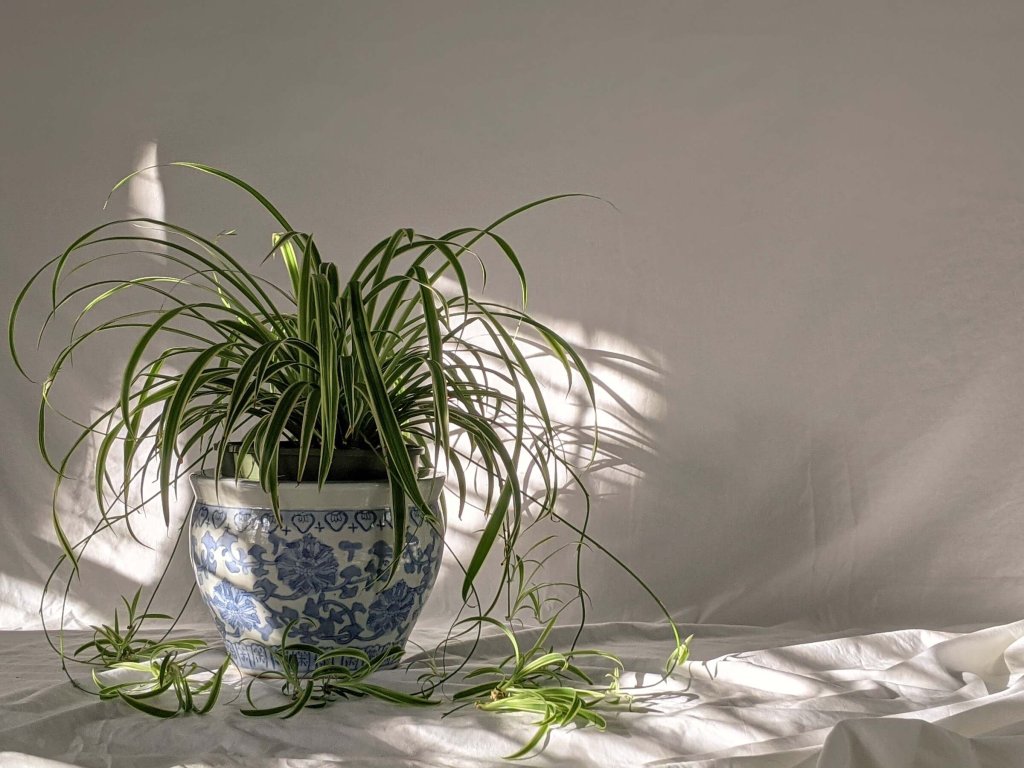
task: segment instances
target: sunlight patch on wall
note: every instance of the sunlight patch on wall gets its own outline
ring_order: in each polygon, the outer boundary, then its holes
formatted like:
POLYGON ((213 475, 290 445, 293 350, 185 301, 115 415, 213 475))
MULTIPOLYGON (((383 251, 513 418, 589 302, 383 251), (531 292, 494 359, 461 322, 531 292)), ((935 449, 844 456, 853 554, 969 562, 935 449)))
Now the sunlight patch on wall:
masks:
MULTIPOLYGON (((594 379, 596 410, 591 404, 581 378, 575 374, 571 385, 562 362, 537 347, 524 332, 519 348, 534 370, 552 420, 565 426, 559 434, 563 449, 573 465, 581 469, 595 510, 603 499, 612 499, 620 509, 630 506, 636 486, 640 483, 654 451, 652 441, 653 426, 666 414, 666 404, 661 387, 666 363, 661 354, 608 331, 583 327, 581 323, 531 312, 533 317, 556 332, 579 352, 594 379), (595 422, 598 428, 599 440, 596 454, 592 454, 595 422)), ((438 583, 427 609, 426 620, 441 621, 459 607, 462 574, 451 555, 468 564, 485 522, 483 511, 486 493, 486 473, 478 472, 468 478, 470 490, 462 519, 450 514, 446 540, 451 551, 446 553, 438 583)), ((560 513, 580 522, 583 504, 581 494, 572 488, 571 478, 562 471, 560 486, 566 490, 559 503, 560 513)), ((446 293, 458 291, 455 282, 440 281, 439 288, 446 293)), ((472 342, 489 348, 487 336, 473 333, 472 342)), ((447 498, 449 514, 457 508, 456 497, 449 491, 447 498)), ((560 528, 560 543, 572 541, 568 529, 560 528)), ((520 472, 531 472, 525 462, 520 464, 520 472)), ((565 564, 571 561, 571 552, 565 549, 565 564)), ((536 490, 537 483, 528 484, 528 490, 536 490)), ((494 573, 494 569, 484 568, 483 573, 494 573)), ((496 560, 501 554, 493 552, 491 558, 496 560)), ((449 472, 449 488, 454 479, 449 472)))
MULTIPOLYGON (((166 217, 166 207, 164 190, 160 174, 157 144, 154 140, 142 143, 137 151, 134 167, 138 173, 129 180, 127 191, 127 218, 146 218, 164 221, 166 217)), ((154 225, 138 224, 139 228, 151 230, 152 237, 164 237, 166 233, 165 229, 154 225)), ((162 245, 152 246, 162 252, 166 249, 162 245)))
MULTIPOLYGON (((142 543, 134 540, 121 520, 116 522, 112 529, 99 534, 89 544, 84 557, 85 563, 92 563, 141 585, 155 582, 172 550, 179 525, 188 511, 192 495, 187 482, 181 481, 171 495, 170 528, 165 524, 159 496, 160 488, 156 463, 152 462, 145 473, 143 482, 138 482, 142 475, 132 482, 129 498, 129 508, 149 499, 143 508, 131 515, 131 529, 142 543)), ((89 533, 101 516, 94 484, 88 474, 94 465, 100 437, 96 436, 80 453, 72 468, 82 478, 62 493, 58 508, 69 535, 75 541, 89 533)), ((120 443, 115 447, 113 459, 106 464, 112 487, 120 487, 124 480, 120 465, 120 443)), ((110 509, 109 514, 113 517, 125 514, 125 507, 122 500, 110 509)), ((132 471, 140 474, 145 462, 139 457, 133 463, 132 471)), ((91 416, 96 420, 104 411, 104 405, 94 406, 91 416)), ((143 421, 155 418, 159 412, 152 408, 143 421)), ((120 383, 110 380, 111 391, 120 383)))
MULTIPOLYGON (((635 486, 642 479, 645 471, 644 457, 650 455, 653 449, 651 442, 652 426, 666 415, 666 402, 661 390, 665 367, 664 357, 655 350, 643 347, 621 336, 599 329, 586 329, 578 322, 537 315, 537 319, 551 327, 577 349, 589 368, 594 381, 597 407, 595 413, 586 401, 582 387, 569 391, 564 372, 557 361, 546 358, 538 366, 543 375, 545 388, 551 393, 549 404, 553 419, 576 426, 581 432, 589 429, 596 419, 599 432, 599 448, 590 476, 595 490, 635 486)), ((577 447, 581 459, 589 458, 591 447, 589 440, 581 441, 577 447)))

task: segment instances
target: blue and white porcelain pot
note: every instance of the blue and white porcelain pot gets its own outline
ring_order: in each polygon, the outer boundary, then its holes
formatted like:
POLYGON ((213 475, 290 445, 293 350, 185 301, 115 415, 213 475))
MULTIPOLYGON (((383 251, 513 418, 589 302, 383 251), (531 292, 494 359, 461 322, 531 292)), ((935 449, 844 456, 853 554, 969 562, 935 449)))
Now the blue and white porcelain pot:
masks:
MULTIPOLYGON (((190 518, 190 549, 199 590, 223 637, 227 652, 243 672, 255 673, 281 669, 271 651, 279 648, 286 625, 295 620, 289 639, 329 651, 340 647, 361 649, 372 658, 395 646, 403 647, 438 575, 443 547, 443 532, 436 530, 414 506, 409 509, 405 548, 395 577, 388 583, 386 571, 393 555, 393 522, 389 487, 386 482, 328 482, 320 490, 315 482, 280 486, 281 525, 276 521, 269 496, 256 481, 216 479, 205 473, 190 477, 196 495, 190 518)), ((438 519, 443 476, 420 480, 422 493, 438 519)), ((294 652, 301 674, 314 670, 316 656, 310 652, 294 652)))

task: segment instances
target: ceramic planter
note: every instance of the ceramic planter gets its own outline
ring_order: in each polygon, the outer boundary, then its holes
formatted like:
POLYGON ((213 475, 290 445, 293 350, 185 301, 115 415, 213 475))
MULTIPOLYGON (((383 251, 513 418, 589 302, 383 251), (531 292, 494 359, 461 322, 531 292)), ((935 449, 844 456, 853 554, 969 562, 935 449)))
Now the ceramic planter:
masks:
MULTIPOLYGON (((443 534, 425 521, 421 511, 410 506, 404 553, 393 580, 386 584, 393 546, 393 523, 387 482, 329 482, 320 490, 315 482, 281 486, 281 524, 275 518, 268 494, 254 481, 214 478, 203 473, 191 476, 195 497, 190 519, 190 550, 200 594, 210 609, 229 654, 242 671, 252 673, 281 669, 270 651, 280 646, 284 627, 296 620, 289 639, 329 650, 344 647, 362 649, 372 658, 394 646, 403 647, 436 579, 443 549, 443 534)), ((424 495, 440 519, 437 501, 443 487, 443 476, 419 481, 424 495)), ((294 655, 303 674, 314 669, 315 655, 299 650, 294 655)))

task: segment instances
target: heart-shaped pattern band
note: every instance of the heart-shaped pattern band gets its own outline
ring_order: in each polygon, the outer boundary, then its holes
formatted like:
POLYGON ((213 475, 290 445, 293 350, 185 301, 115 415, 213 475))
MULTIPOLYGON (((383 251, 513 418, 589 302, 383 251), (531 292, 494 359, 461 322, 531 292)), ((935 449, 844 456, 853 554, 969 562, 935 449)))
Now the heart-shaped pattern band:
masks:
POLYGON ((368 532, 376 525, 378 514, 375 510, 361 510, 356 512, 355 513, 355 522, 362 530, 368 532))
POLYGON ((253 511, 249 510, 241 510, 235 514, 234 519, 235 528, 239 531, 245 531, 252 525, 255 519, 255 515, 253 511))
POLYGON ((314 516, 307 512, 305 513, 301 513, 293 514, 291 518, 292 525, 305 535, 312 527, 315 521, 314 516))
POLYGON ((340 532, 348 523, 348 515, 346 511, 336 510, 330 512, 325 515, 325 522, 334 532, 340 532))

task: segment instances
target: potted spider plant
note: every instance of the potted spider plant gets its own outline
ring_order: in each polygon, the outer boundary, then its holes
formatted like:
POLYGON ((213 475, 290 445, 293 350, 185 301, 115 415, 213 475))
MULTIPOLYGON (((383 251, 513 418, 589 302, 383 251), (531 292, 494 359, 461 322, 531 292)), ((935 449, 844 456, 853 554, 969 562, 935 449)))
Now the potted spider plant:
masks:
MULTIPOLYGON (((34 274, 18 295, 10 313, 7 342, 16 367, 25 376, 15 331, 34 287, 46 285, 49 307, 39 335, 71 316, 70 336, 52 359, 39 402, 39 449, 56 476, 52 522, 62 553, 43 591, 44 601, 63 566, 74 575, 89 544, 106 529, 124 530, 138 541, 132 520, 158 499, 166 526, 172 526, 172 495, 187 479, 195 494, 190 512, 180 523, 200 593, 219 628, 229 658, 214 671, 192 661, 208 646, 200 639, 144 638, 143 622, 172 618, 150 610, 163 576, 143 606, 140 591, 123 599, 126 617, 95 627, 93 639, 70 654, 46 632, 73 684, 67 660, 91 664, 97 693, 161 717, 210 711, 230 660, 242 671, 283 680, 284 705, 266 707, 253 702, 251 681, 243 714, 292 716, 308 705, 367 695, 404 704, 434 704, 433 693, 461 672, 467 686, 450 698, 457 708, 474 702, 481 710, 540 714, 533 737, 513 757, 532 751, 549 728, 575 723, 604 727, 599 709, 630 702, 617 686, 622 664, 611 654, 576 647, 586 621, 587 594, 580 577, 582 552, 589 548, 608 557, 649 596, 667 620, 674 642, 664 675, 687 658, 688 648, 668 610, 644 580, 588 533, 589 501, 559 425, 551 418, 537 371, 545 359, 563 368, 570 387, 579 382, 596 414, 595 384, 580 355, 563 337, 526 312, 527 280, 519 256, 495 228, 516 215, 568 195, 550 197, 522 206, 483 228, 462 227, 436 237, 401 228, 374 245, 364 257, 342 266, 322 257, 313 237, 295 228, 261 192, 229 173, 197 163, 170 163, 220 179, 247 194, 269 214, 278 229, 266 251, 240 258, 224 245, 229 231, 212 238, 174 223, 141 217, 109 221, 85 232, 34 274), (391 690, 365 680, 378 670, 396 665, 440 568, 448 505, 481 507, 485 519, 469 559, 461 563, 463 604, 446 638, 425 659, 418 693, 391 690), (59 406, 59 386, 74 358, 105 342, 120 355, 117 394, 88 419, 68 417, 59 406), (522 304, 511 306, 474 297, 465 268, 487 243, 518 277, 522 304), (95 491, 96 514, 92 531, 75 541, 58 502, 61 485, 84 460, 95 491), (513 652, 502 662, 474 668, 469 664, 483 631, 496 629, 507 637, 513 652), (576 637, 563 653, 548 645, 554 626, 573 603, 579 607, 576 637), (575 583, 545 581, 543 564, 569 549, 575 559, 575 583), (555 507, 565 484, 581 489, 587 512, 577 525, 555 507), (46 424, 53 412, 77 426, 69 445, 54 451, 46 424), (611 686, 600 687, 575 662, 586 657, 611 663, 611 686), (114 279, 94 270, 115 260, 132 276, 140 263, 158 264, 158 272, 114 279), (143 679, 104 681, 95 668, 127 668, 143 679), (446 650, 468 635, 471 648, 451 670, 446 650), (540 630, 539 639, 521 647, 518 631, 530 625, 540 630), (552 522, 569 540, 537 534, 536 525, 552 522), (154 703, 174 693, 176 709, 154 703), (569 598, 548 594, 568 587, 569 598)), ((595 423, 590 458, 598 451, 595 423)))
MULTIPOLYGON (((170 222, 139 218, 113 220, 87 231, 36 273, 18 295, 9 320, 9 346, 18 369, 25 375, 15 341, 15 326, 32 286, 48 280, 51 308, 45 324, 74 306, 71 339, 57 354, 43 383, 39 424, 48 419, 52 389, 73 358, 112 334, 135 334, 120 363, 118 395, 57 459, 40 428, 40 449, 61 482, 78 452, 96 439, 91 465, 100 520, 109 522, 118 504, 129 533, 146 477, 156 476, 164 519, 169 525, 172 491, 187 475, 196 494, 188 526, 196 579, 235 663, 244 671, 282 670, 278 649, 289 626, 302 642, 291 647, 300 672, 312 672, 322 652, 351 647, 372 658, 396 659, 436 577, 444 545, 445 480, 461 511, 471 493, 467 473, 478 468, 487 476, 481 500, 487 521, 464 571, 463 598, 472 594, 481 568, 495 548, 504 548, 501 569, 513 567, 506 550, 521 529, 525 499, 533 500, 541 517, 553 510, 561 479, 551 466, 563 460, 531 357, 540 349, 581 380, 593 403, 594 387, 583 360, 566 340, 526 312, 527 281, 519 257, 494 229, 504 221, 555 197, 525 205, 484 228, 462 228, 434 237, 399 228, 354 263, 339 265, 322 257, 312 237, 296 229, 266 197, 241 179, 204 164, 172 163, 213 176, 246 192, 270 214, 278 230, 266 252, 247 259, 232 254, 223 242, 170 222), (480 242, 488 240, 519 277, 523 305, 516 307, 480 300, 471 293, 464 265, 480 242), (91 268, 117 258, 134 264, 157 253, 162 272, 121 279, 83 277, 91 268), (93 320, 131 293, 149 297, 147 308, 93 320), (265 261, 284 270, 281 279, 266 279, 257 271, 265 261), (525 471, 539 478, 539 487, 525 488, 525 471)), ((89 539, 72 543, 55 508, 55 534, 74 571, 89 539)))

